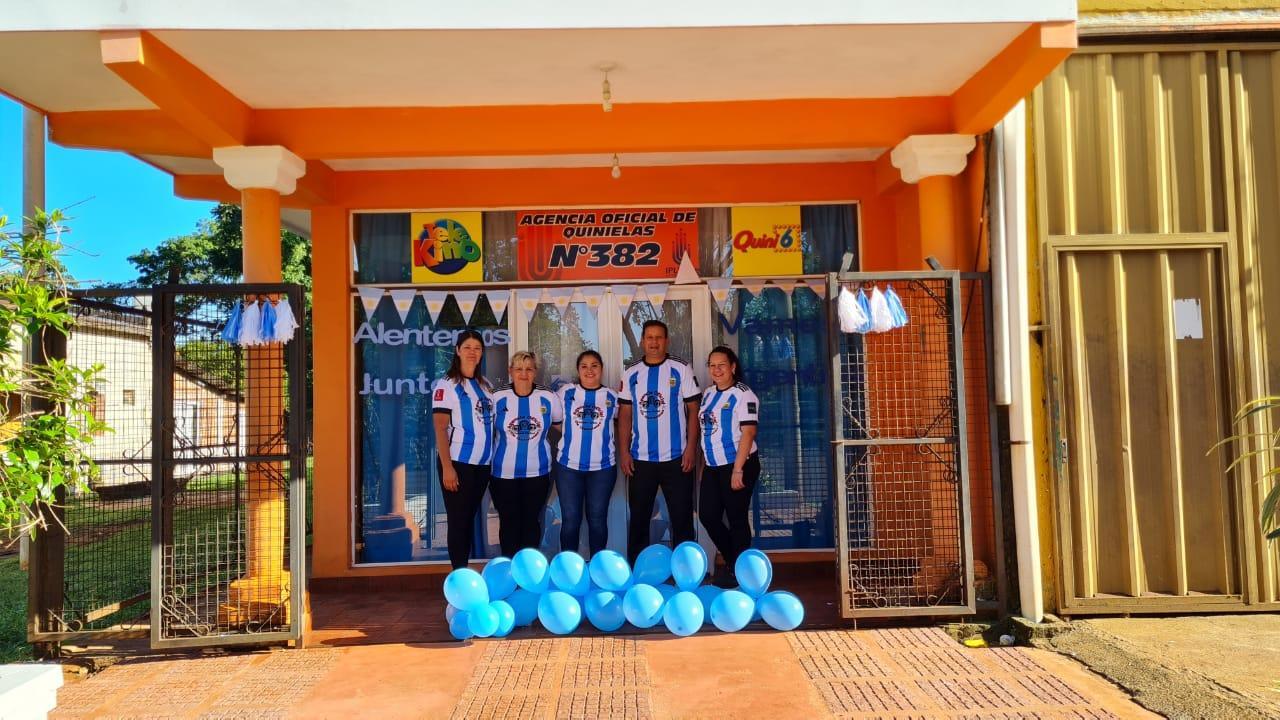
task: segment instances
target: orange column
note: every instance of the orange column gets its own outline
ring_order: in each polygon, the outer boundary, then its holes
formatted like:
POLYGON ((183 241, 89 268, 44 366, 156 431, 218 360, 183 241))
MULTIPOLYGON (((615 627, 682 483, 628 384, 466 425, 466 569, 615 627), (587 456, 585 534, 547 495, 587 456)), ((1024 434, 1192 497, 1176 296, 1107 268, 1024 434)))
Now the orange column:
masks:
POLYGON ((919 203, 920 251, 923 259, 932 256, 946 269, 959 269, 957 248, 959 241, 956 225, 955 184, 953 177, 943 175, 935 175, 921 178, 918 183, 919 203))
POLYGON ((319 206, 312 210, 312 244, 313 410, 314 430, 313 525, 325 531, 314 533, 312 551, 313 577, 334 577, 346 574, 350 564, 352 541, 350 534, 352 509, 355 505, 349 475, 351 459, 350 430, 352 397, 351 376, 351 340, 350 317, 352 306, 349 289, 352 278, 351 258, 346 209, 319 206))

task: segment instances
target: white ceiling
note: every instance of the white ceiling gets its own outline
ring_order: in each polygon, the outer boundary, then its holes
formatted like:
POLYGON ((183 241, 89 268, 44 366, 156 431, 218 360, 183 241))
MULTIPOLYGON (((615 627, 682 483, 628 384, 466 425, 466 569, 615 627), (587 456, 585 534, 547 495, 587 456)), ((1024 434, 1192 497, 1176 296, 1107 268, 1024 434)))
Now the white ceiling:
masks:
POLYGON ((603 62, 619 66, 610 76, 615 103, 807 98, 903 97, 949 95, 1027 27, 1021 23, 981 25, 764 27, 524 31, 158 32, 157 36, 254 108, 281 108, 349 106, 449 106, 599 103, 603 62))
MULTIPOLYGON (((689 28, 577 30, 339 31, 159 31, 155 35, 253 108, 448 106, 597 103, 601 97, 601 62, 619 65, 611 75, 614 103, 811 98, 872 98, 949 95, 1027 27, 1026 23, 986 24, 689 28)), ((0 90, 48 111, 146 109, 153 104, 103 66, 96 31, 0 33, 0 90)))

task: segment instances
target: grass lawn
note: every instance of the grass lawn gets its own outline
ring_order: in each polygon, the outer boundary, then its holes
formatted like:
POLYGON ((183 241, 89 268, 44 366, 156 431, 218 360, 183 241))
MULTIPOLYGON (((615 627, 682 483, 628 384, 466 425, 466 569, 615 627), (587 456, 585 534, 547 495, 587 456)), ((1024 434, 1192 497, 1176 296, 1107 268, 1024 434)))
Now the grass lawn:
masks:
POLYGON ((31 651, 26 639, 27 575, 20 569, 18 555, 0 556, 0 664, 32 660, 31 651))

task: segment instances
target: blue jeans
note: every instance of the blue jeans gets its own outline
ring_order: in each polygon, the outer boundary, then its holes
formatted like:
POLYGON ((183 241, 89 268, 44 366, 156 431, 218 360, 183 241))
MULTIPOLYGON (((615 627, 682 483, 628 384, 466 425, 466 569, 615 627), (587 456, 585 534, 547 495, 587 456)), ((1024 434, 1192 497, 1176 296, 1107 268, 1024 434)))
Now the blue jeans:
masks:
POLYGON ((556 464, 555 482, 562 514, 562 524, 560 542, 562 550, 576 551, 579 546, 584 503, 588 527, 588 545, 592 555, 606 548, 608 535, 607 522, 609 502, 616 479, 616 466, 593 471, 580 471, 556 464))

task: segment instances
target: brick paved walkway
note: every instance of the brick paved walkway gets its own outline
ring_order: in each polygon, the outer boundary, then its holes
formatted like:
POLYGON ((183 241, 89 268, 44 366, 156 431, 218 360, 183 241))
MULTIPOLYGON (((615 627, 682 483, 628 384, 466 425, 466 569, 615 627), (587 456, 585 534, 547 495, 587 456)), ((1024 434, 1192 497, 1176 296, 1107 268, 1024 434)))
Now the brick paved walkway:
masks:
POLYGON ((516 638, 451 645, 378 645, 253 653, 181 659, 138 659, 118 664, 91 678, 63 688, 54 718, 257 718, 294 717, 551 718, 820 717, 904 720, 908 718, 1079 719, 1154 717, 1130 702, 1122 693, 1066 658, 1042 651, 1019 648, 973 650, 961 647, 941 631, 927 627, 871 630, 820 630, 791 633, 752 632, 727 635, 712 631, 683 639, 660 635, 621 637, 516 638))

